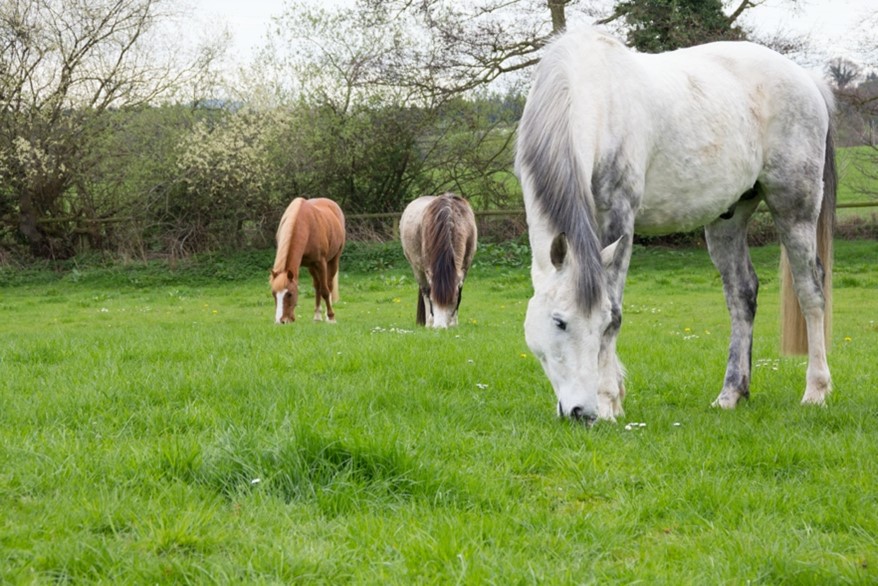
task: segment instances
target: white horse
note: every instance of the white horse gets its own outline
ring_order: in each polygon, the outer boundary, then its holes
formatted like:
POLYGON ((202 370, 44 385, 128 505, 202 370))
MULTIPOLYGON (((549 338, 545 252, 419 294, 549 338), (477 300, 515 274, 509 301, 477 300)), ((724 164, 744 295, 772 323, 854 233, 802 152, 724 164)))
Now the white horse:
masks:
POLYGON ((731 337, 724 385, 714 405, 730 409, 750 393, 752 332, 758 285, 746 243, 747 222, 761 200, 765 202, 776 225, 791 269, 798 305, 803 309, 807 343, 787 340, 785 347, 809 353, 803 403, 823 404, 831 388, 825 346, 836 181, 830 123, 834 100, 827 86, 784 57, 764 47, 744 42, 720 42, 659 54, 637 54, 613 38, 589 27, 565 33, 549 45, 537 69, 518 131, 516 167, 523 189, 532 255, 533 294, 524 323, 527 343, 542 364, 558 398, 558 414, 591 422, 600 419, 613 420, 622 413, 623 369, 616 355, 616 340, 621 325, 623 288, 630 260, 633 233, 653 234, 686 231, 704 226, 710 256, 721 274, 731 321, 731 337))

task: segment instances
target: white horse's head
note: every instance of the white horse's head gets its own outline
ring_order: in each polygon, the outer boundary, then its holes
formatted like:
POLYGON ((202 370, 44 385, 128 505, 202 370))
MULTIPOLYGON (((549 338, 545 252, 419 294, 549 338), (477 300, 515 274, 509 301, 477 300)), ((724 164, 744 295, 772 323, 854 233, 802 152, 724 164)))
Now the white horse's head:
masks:
MULTIPOLYGON (((526 342, 541 364, 555 391, 558 402, 558 414, 591 423, 600 416, 598 394, 600 379, 599 360, 603 337, 612 320, 611 302, 604 285, 599 299, 587 311, 577 297, 575 271, 580 270, 575 259, 568 248, 566 235, 560 234, 553 239, 550 250, 551 264, 541 268, 535 265, 533 274, 534 294, 528 305, 525 323, 526 342)), ((601 250, 601 260, 605 268, 611 263, 617 242, 601 250)))

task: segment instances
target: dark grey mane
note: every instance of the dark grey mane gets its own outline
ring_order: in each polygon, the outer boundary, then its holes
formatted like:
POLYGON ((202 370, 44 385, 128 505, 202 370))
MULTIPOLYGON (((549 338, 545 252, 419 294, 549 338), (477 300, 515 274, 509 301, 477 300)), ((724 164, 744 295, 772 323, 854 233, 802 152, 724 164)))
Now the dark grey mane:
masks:
POLYGON ((582 309, 589 311, 601 300, 603 267, 600 256, 600 244, 596 229, 590 183, 584 174, 574 148, 569 126, 570 96, 569 81, 561 68, 544 66, 540 68, 525 114, 520 123, 517 159, 520 177, 525 168, 534 186, 536 201, 556 234, 564 233, 575 257, 577 301, 582 309))

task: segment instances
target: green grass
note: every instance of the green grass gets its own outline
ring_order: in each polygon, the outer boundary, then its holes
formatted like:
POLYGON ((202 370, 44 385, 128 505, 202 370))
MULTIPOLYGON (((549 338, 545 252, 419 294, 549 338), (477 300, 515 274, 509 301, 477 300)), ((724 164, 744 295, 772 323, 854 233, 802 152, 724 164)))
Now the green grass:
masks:
MULTIPOLYGON (((839 177, 839 183, 838 198, 839 202, 853 202, 878 201, 878 153, 874 148, 863 146, 859 147, 851 147, 839 149, 836 160, 839 177)), ((866 212, 874 211, 874 208, 865 208, 866 212)))
POLYGON ((848 584, 878 582, 878 425, 878 368, 878 242, 837 242, 832 369, 836 388, 826 409, 799 406, 804 386, 804 359, 777 356, 777 247, 758 248, 753 254, 762 285, 755 338, 752 399, 731 413, 710 408, 724 374, 728 320, 718 278, 704 251, 637 248, 632 262, 619 349, 629 371, 625 419, 589 429, 555 418, 553 390, 524 344, 522 323, 530 289, 528 270, 492 249, 470 274, 458 329, 437 332, 414 328, 416 287, 394 251, 352 247, 348 265, 368 270, 342 274, 337 326, 310 322, 312 295, 304 297, 297 324, 275 327, 266 276, 272 252, 208 259, 170 271, 158 266, 96 266, 0 274, 0 583, 438 583, 848 584), (625 431, 630 422, 645 422, 646 427, 625 431))

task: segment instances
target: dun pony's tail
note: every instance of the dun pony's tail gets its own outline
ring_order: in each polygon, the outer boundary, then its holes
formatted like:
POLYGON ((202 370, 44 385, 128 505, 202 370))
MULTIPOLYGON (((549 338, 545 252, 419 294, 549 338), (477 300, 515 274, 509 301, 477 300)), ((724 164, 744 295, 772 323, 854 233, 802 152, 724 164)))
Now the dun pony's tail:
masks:
POLYGON ((337 270, 333 278, 331 288, 331 299, 332 303, 336 303, 339 299, 339 274, 337 270))
MULTIPOLYGON (((824 294, 824 334, 827 350, 831 339, 833 238, 836 203, 837 173, 835 163, 835 152, 831 124, 827 134, 823 181, 824 185, 823 198, 817 228, 817 251, 824 270, 823 290, 824 294)), ((785 355, 808 354, 808 345, 806 324, 795 294, 792 277, 786 252, 782 248, 781 261, 781 317, 782 321, 781 336, 781 353, 785 355)))

